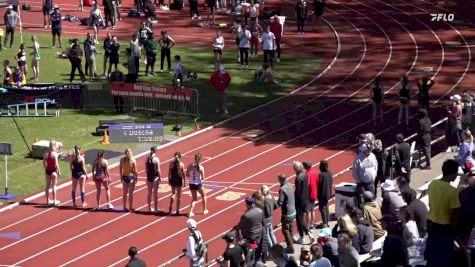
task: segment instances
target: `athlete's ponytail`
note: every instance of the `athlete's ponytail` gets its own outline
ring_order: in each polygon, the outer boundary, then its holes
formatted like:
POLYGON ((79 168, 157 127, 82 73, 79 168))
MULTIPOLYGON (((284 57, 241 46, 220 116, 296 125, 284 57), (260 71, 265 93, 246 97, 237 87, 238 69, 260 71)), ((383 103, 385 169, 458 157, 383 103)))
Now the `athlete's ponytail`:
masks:
POLYGON ((177 169, 179 166, 180 159, 181 157, 181 153, 179 152, 175 152, 174 157, 175 159, 174 164, 177 169))
POLYGON ((195 154, 195 163, 196 161, 198 172, 200 169, 200 161, 202 157, 200 153, 196 153, 198 154, 195 154))
POLYGON ((157 149, 154 145, 152 148, 151 146, 149 157, 149 162, 151 162, 154 154, 157 152, 157 149))
POLYGON ((76 162, 77 161, 78 161, 80 153, 81 148, 79 147, 81 146, 76 145, 75 147, 74 145, 73 154, 76 162))

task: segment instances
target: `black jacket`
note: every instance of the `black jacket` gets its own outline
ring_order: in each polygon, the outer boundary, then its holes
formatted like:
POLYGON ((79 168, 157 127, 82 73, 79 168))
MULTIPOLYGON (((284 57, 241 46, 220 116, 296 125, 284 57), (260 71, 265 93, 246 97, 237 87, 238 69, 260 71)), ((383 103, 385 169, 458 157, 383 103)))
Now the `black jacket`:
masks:
POLYGON ((419 138, 419 141, 421 145, 425 145, 426 146, 430 145, 431 139, 431 122, 430 120, 427 116, 419 120, 419 124, 420 126, 418 134, 419 138))
POLYGON ((399 143, 394 146, 394 150, 396 159, 395 166, 396 170, 400 170, 401 167, 405 167, 407 171, 410 171, 410 149, 411 149, 410 145, 406 142, 401 142, 403 143, 399 143))
POLYGON ((302 171, 298 172, 296 176, 295 185, 295 206, 297 207, 301 207, 306 205, 311 202, 310 201, 308 182, 308 178, 306 172, 302 170, 302 171))
POLYGON ((319 175, 319 181, 317 187, 318 187, 317 194, 317 200, 322 203, 326 203, 332 198, 333 180, 332 174, 329 172, 321 172, 319 175))
POLYGON ((363 219, 360 223, 356 225, 358 229, 360 248, 359 254, 365 254, 371 252, 373 246, 374 236, 374 231, 369 221, 365 219, 363 219))

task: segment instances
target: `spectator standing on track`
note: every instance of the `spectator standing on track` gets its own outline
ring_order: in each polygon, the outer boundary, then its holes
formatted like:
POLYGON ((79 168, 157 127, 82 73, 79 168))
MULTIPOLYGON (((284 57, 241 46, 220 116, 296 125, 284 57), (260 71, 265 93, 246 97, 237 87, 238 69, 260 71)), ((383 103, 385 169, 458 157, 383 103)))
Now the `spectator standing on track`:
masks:
POLYGON ((377 195, 377 193, 379 185, 383 183, 386 179, 387 175, 387 167, 386 162, 391 162, 391 160, 389 157, 389 153, 385 150, 383 149, 383 145, 381 140, 376 140, 374 144, 373 154, 374 154, 376 158, 378 163, 377 174, 375 180, 375 191, 377 195))
POLYGON ((269 248, 277 244, 277 240, 274 233, 273 228, 273 213, 278 207, 277 201, 274 198, 271 194, 270 191, 269 187, 267 185, 263 185, 261 189, 262 194, 264 197, 264 229, 264 233, 267 237, 267 239, 269 243, 269 248))
POLYGON ((18 66, 26 77, 27 75, 27 71, 26 54, 26 48, 24 43, 22 43, 16 53, 14 57, 18 64, 18 66))
POLYGON ((240 245, 235 245, 235 236, 233 232, 228 232, 223 238, 226 242, 227 247, 222 256, 217 259, 218 264, 221 266, 238 267, 242 267, 241 263, 245 260, 243 255, 243 251, 240 245))
POLYGON ((122 181, 123 193, 123 208, 124 212, 134 212, 133 205, 134 195, 135 186, 138 180, 136 161, 133 156, 130 148, 125 149, 125 157, 120 160, 120 167, 119 165, 120 172, 120 176, 122 181), (127 200, 128 198, 129 209, 126 208, 127 200))
POLYGON ((308 183, 308 178, 303 166, 301 162, 297 161, 293 161, 293 168, 296 174, 295 185, 295 205, 297 218, 297 226, 300 238, 295 242, 302 245, 303 241, 304 235, 308 235, 311 243, 313 243, 313 237, 309 231, 308 225, 305 221, 305 215, 308 211, 308 208, 310 204, 309 190, 308 183))
POLYGON ((370 96, 373 110, 373 126, 376 126, 377 117, 378 111, 379 110, 380 119, 380 123, 383 124, 384 122, 384 118, 383 120, 384 114, 383 106, 384 104, 384 91, 381 84, 381 77, 379 76, 375 78, 370 92, 370 96))
POLYGON ((399 107, 398 120, 398 124, 400 124, 403 116, 405 113, 405 126, 408 127, 409 125, 409 117, 410 97, 410 88, 408 84, 408 80, 407 76, 403 76, 400 89, 399 92, 399 103, 400 101, 399 107))
POLYGON ((83 208, 87 206, 85 199, 85 182, 87 178, 87 172, 85 164, 85 158, 81 155, 81 151, 80 147, 76 145, 74 148, 73 153, 70 157, 70 166, 72 181, 72 190, 71 194, 73 206, 73 208, 76 208, 76 189, 79 182, 80 189, 80 193, 82 205, 83 208))
POLYGON ((257 249, 257 246, 260 242, 262 236, 264 224, 264 215, 263 210, 256 206, 256 200, 252 197, 248 197, 245 199, 246 207, 247 209, 241 217, 238 226, 241 237, 245 240, 248 241, 251 246, 254 244, 257 249))
POLYGON ((279 196, 277 203, 280 208, 282 209, 281 216, 282 232, 287 246, 285 251, 290 254, 294 254, 293 237, 293 223, 295 219, 296 215, 295 202, 295 197, 293 191, 292 185, 287 181, 287 177, 283 174, 278 174, 278 181, 280 185, 279 196))
POLYGON ((145 76, 155 76, 154 68, 158 51, 157 48, 157 43, 154 37, 154 36, 153 32, 148 32, 148 37, 144 44, 145 51, 147 60, 145 72, 145 76), (150 74, 149 72, 150 69, 150 74))
POLYGON ((112 38, 112 34, 109 32, 107 35, 106 39, 104 41, 103 45, 104 49, 103 66, 103 75, 107 77, 110 72, 111 66, 109 66, 109 70, 108 72, 107 65, 107 64, 110 60, 111 52, 112 38))
POLYGON ((304 23, 308 16, 308 10, 307 5, 305 0, 302 0, 296 4, 295 9, 295 14, 297 22, 297 30, 299 35, 303 35, 304 33, 304 23))
POLYGON ((194 156, 195 163, 189 165, 187 170, 187 174, 190 179, 189 183, 192 199, 190 210, 188 216, 193 218, 194 214, 194 208, 196 204, 197 200, 197 192, 201 195, 203 206, 203 210, 202 214, 204 215, 208 214, 206 194, 203 188, 202 182, 205 178, 205 174, 203 165, 199 165, 202 157, 199 153, 194 156))
POLYGON ((146 263, 142 260, 137 257, 138 251, 139 250, 135 247, 130 247, 128 253, 128 254, 130 257, 130 259, 126 267, 146 267, 146 263))
POLYGON ((210 24, 210 20, 212 17, 212 24, 210 25, 214 26, 216 24, 215 21, 215 14, 216 4, 216 0, 205 0, 205 3, 207 7, 208 13, 208 19, 207 23, 210 24))
POLYGON ((92 169, 93 179, 95 183, 96 187, 96 191, 97 209, 100 209, 101 191, 101 185, 103 185, 106 191, 107 206, 110 210, 114 207, 111 203, 110 190, 110 186, 111 182, 108 169, 108 161, 104 157, 104 151, 98 149, 97 153, 97 157, 93 164, 92 169))
POLYGON ((248 69, 248 62, 249 52, 250 46, 251 34, 247 26, 243 24, 242 23, 241 30, 238 34, 239 41, 240 59, 241 65, 241 69, 248 69))
POLYGON ((303 167, 305 168, 308 179, 309 197, 310 202, 308 208, 307 212, 307 216, 305 218, 306 224, 308 225, 309 229, 312 229, 315 223, 315 215, 314 211, 315 207, 315 203, 317 199, 318 191, 319 176, 316 170, 317 169, 312 168, 312 163, 309 161, 304 161, 303 163, 303 167))
POLYGON ((74 80, 76 69, 78 70, 82 81, 84 82, 85 78, 84 74, 82 70, 82 65, 81 60, 82 62, 83 52, 79 44, 79 40, 74 38, 72 46, 69 51, 69 59, 71 64, 70 83, 74 80))
POLYGON ((14 40, 15 26, 19 23, 20 28, 22 25, 20 18, 17 12, 13 10, 13 6, 11 5, 9 6, 8 6, 5 14, 4 15, 4 23, 6 28, 5 35, 4 45, 5 49, 7 48, 8 38, 9 34, 10 36, 10 43, 9 48, 12 48, 14 40))
POLYGON ((178 215, 180 214, 180 208, 181 194, 183 186, 186 186, 185 175, 185 169, 184 164, 181 160, 181 153, 177 151, 174 155, 174 161, 169 164, 168 180, 172 190, 172 193, 170 197, 169 212, 172 215, 172 209, 173 203, 175 199, 176 194, 176 210, 175 214, 178 215))
POLYGON ((145 164, 145 168, 147 177, 147 187, 148 191, 147 198, 148 208, 150 212, 154 212, 158 211, 158 193, 161 176, 160 167, 160 161, 156 154, 158 149, 154 146, 150 148, 150 153, 145 164), (152 201, 152 196, 153 195, 154 207, 153 209, 151 203, 152 201))
POLYGON ((322 14, 323 16, 325 5, 325 0, 315 0, 313 1, 314 17, 315 21, 315 25, 317 32, 319 31, 318 29, 321 19, 322 14))
POLYGON ((375 194, 375 188, 374 184, 375 180, 377 174, 378 162, 374 154, 372 153, 368 144, 362 144, 359 149, 360 152, 357 156, 353 165, 353 177, 357 184, 357 193, 359 202, 358 206, 362 206, 362 201, 361 196, 364 191, 369 191, 375 194))
POLYGON ((99 27, 103 25, 104 19, 96 1, 94 1, 93 7, 90 12, 90 26, 93 27, 94 31, 94 44, 99 44, 98 39, 99 27))
POLYGON ((270 65, 272 69, 274 66, 273 60, 274 56, 274 51, 276 47, 276 38, 275 34, 271 31, 271 26, 267 26, 266 31, 262 35, 261 41, 263 49, 264 57, 264 63, 267 64, 270 60, 270 65))
POLYGON ((190 16, 192 20, 196 19, 200 20, 201 18, 200 14, 199 13, 199 5, 198 0, 189 0, 190 12, 190 16))
POLYGON ((231 82, 231 78, 229 74, 225 69, 224 66, 220 66, 218 70, 212 73, 210 80, 210 82, 216 92, 217 96, 217 104, 216 111, 217 113, 222 112, 226 115, 228 114, 227 103, 227 89, 229 86, 231 82))
POLYGON ((382 217, 381 208, 377 201, 374 200, 374 195, 369 191, 365 191, 363 194, 364 203, 363 208, 363 214, 364 218, 368 220, 371 225, 373 229, 374 235, 374 239, 376 240, 384 236, 385 232, 382 227, 381 222, 382 217))
POLYGON ((53 8, 53 0, 43 0, 42 3, 42 7, 44 22, 44 28, 52 27, 51 26, 50 15, 53 8))
MULTIPOLYGON (((276 62, 278 63, 280 62, 281 54, 281 43, 283 35, 283 26, 280 22, 278 15, 273 15, 275 16, 270 19, 269 29, 270 27, 270 32, 272 32, 273 33, 275 42, 272 50, 277 52, 276 56, 273 51, 271 56, 275 57, 276 62)), ((271 61, 271 66, 273 63, 273 61, 271 61)))
POLYGON ((112 37, 112 41, 109 46, 110 51, 109 58, 109 68, 107 73, 110 74, 112 69, 112 65, 114 65, 114 70, 116 71, 118 70, 119 58, 120 45, 117 40, 117 38, 118 37, 114 36, 112 37))
POLYGON ((321 228, 325 228, 328 227, 330 215, 329 209, 328 205, 331 198, 332 198, 333 182, 333 178, 328 166, 328 162, 325 160, 321 160, 319 167, 320 173, 318 177, 317 196, 319 208, 321 214, 322 220, 321 228))
POLYGON ((425 257, 428 267, 439 266, 453 266, 453 262, 452 255, 455 238, 455 228, 458 224, 458 214, 460 206, 459 196, 457 189, 451 186, 450 182, 454 181, 458 175, 459 164, 453 160, 447 160, 443 163, 442 170, 443 178, 434 180, 430 184, 428 189, 429 203, 429 210, 427 226, 428 237, 426 242, 425 257))
POLYGON ((56 36, 57 36, 60 50, 62 47, 61 37, 62 21, 62 16, 59 7, 55 4, 53 11, 50 16, 51 23, 52 37, 52 46, 54 49, 56 42, 56 36))
POLYGON ((193 219, 188 219, 187 222, 187 226, 191 233, 187 240, 186 247, 186 256, 189 258, 190 262, 190 267, 201 267, 204 261, 203 255, 199 255, 197 250, 200 245, 204 242, 203 239, 201 232, 197 229, 197 222, 193 219))
POLYGON ((104 8, 105 23, 104 27, 107 28, 108 28, 108 23, 110 22, 113 29, 115 28, 115 27, 114 8, 112 0, 103 0, 102 4, 104 8))
POLYGON ((224 46, 224 38, 221 34, 221 32, 219 29, 217 32, 216 30, 216 35, 213 40, 213 49, 214 59, 215 71, 218 70, 218 69, 222 62, 222 54, 224 46))
POLYGON ((410 182, 411 166, 410 167, 411 153, 411 148, 410 144, 406 142, 404 136, 400 133, 396 135, 396 143, 393 147, 393 154, 395 158, 394 167, 397 176, 404 176, 408 182, 410 182))
POLYGON ((160 71, 163 72, 163 68, 165 57, 167 60, 167 68, 170 73, 171 71, 171 49, 175 44, 174 40, 168 35, 166 31, 161 31, 161 39, 160 37, 159 42, 161 49, 161 56, 160 67, 160 71))
POLYGON ((45 191, 46 205, 51 205, 56 206, 58 202, 56 198, 56 189, 58 181, 58 176, 61 176, 61 172, 59 166, 58 157, 58 153, 56 152, 57 146, 55 141, 51 140, 49 143, 49 147, 48 152, 44 154, 43 161, 43 166, 44 164, 46 182, 45 191), (50 202, 49 197, 49 190, 51 188, 54 201, 50 202))
POLYGON ((460 95, 455 94, 449 98, 453 101, 453 106, 447 106, 446 110, 447 110, 449 120, 448 121, 448 125, 446 137, 448 144, 454 146, 459 146, 459 144, 463 142, 462 133, 462 106, 461 99, 460 95))
POLYGON ((420 108, 425 109, 429 112, 430 104, 430 99, 429 92, 430 88, 434 85, 435 82, 431 79, 424 77, 421 82, 418 79, 417 83, 419 91, 418 94, 418 100, 420 108))
POLYGON ((418 144, 420 150, 422 147, 422 153, 425 157, 426 165, 422 168, 420 169, 425 169, 430 170, 431 168, 431 134, 432 126, 431 121, 427 114, 427 110, 423 109, 418 110, 417 118, 419 119, 419 127, 420 125, 418 136, 419 137, 418 144))
POLYGON ((407 205, 402 196, 400 191, 397 187, 396 182, 393 180, 387 179, 382 185, 382 198, 383 200, 381 209, 382 215, 390 214, 394 216, 400 220, 400 209, 407 205))

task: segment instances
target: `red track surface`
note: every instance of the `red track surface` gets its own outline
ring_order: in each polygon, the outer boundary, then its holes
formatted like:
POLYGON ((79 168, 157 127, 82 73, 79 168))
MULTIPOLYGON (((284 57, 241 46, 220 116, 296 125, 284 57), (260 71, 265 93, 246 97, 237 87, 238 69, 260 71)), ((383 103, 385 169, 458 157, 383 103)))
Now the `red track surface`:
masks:
MULTIPOLYGON (((325 17, 329 25, 321 27, 322 33, 297 36, 289 26, 287 40, 289 46, 310 44, 316 49, 310 53, 324 56, 329 68, 319 70, 325 72, 313 83, 294 94, 169 147, 159 150, 162 162, 162 172, 166 174, 168 163, 175 150, 185 153, 185 163, 189 163, 194 153, 200 152, 207 159, 203 162, 207 175, 205 186, 208 191, 209 214, 195 216, 206 240, 219 235, 236 224, 245 208, 242 199, 263 184, 272 185, 271 191, 277 191, 276 174, 285 172, 293 183, 292 169, 288 164, 295 160, 311 160, 315 163, 327 157, 332 172, 336 173, 352 164, 355 138, 358 133, 372 131, 387 144, 392 143, 397 132, 412 132, 395 126, 398 82, 403 73, 413 73, 415 66, 434 66, 436 83, 432 93, 434 101, 430 116, 434 122, 444 116, 439 101, 447 99, 447 95, 453 92, 459 93, 473 83, 473 69, 470 65, 471 48, 463 47, 452 48, 445 46, 445 42, 460 38, 454 28, 470 40, 467 24, 451 27, 443 22, 431 22, 429 13, 448 13, 425 1, 410 2, 406 0, 395 0, 388 4, 377 0, 361 2, 354 0, 340 3, 329 1, 325 17), (368 84, 381 72, 384 78, 387 94, 385 124, 372 127, 370 106, 360 100, 368 97, 368 84), (236 200, 224 201, 215 198, 228 192, 243 193, 236 200)), ((141 249, 140 256, 151 266, 160 265, 180 254, 188 234, 185 216, 162 216, 146 215, 146 189, 143 185, 136 188, 134 205, 140 212, 136 214, 95 211, 69 210, 70 191, 68 187, 59 191, 59 198, 63 203, 60 208, 45 208, 34 205, 23 205, 0 214, 0 233, 21 232, 22 240, 0 239, 0 264, 28 266, 96 266, 125 265, 127 248, 133 245, 141 249)), ((223 250, 223 243, 219 240, 210 244, 210 259, 217 257, 223 250)), ((447 4, 449 10, 462 18, 470 8, 447 4)), ((168 209, 168 194, 166 185, 159 197, 161 210, 168 209)), ((121 189, 112 187, 113 205, 122 206, 121 189)), ((187 213, 190 200, 189 193, 182 196, 182 213, 187 213)), ((89 204, 94 204, 94 188, 90 183, 87 187, 89 204)), ((352 180, 349 173, 336 178, 335 183, 352 180)), ((118 169, 112 169, 114 185, 119 184, 118 169)), ((138 164, 142 177, 144 160, 140 157, 138 164)), ((175 266, 187 266, 182 258, 175 266)), ((201 30, 211 36, 213 30, 201 30)), ((277 224, 280 214, 274 216, 277 224)), ((36 202, 44 203, 40 197, 36 202)), ((196 209, 201 210, 201 202, 196 209)), ((193 36, 195 31, 186 34, 193 36)))

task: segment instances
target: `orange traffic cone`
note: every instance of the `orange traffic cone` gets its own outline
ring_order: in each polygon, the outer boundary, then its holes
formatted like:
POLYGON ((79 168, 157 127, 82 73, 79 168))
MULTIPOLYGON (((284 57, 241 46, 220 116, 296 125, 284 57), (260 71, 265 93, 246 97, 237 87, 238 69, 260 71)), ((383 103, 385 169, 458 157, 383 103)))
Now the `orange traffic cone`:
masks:
POLYGON ((109 135, 108 137, 107 131, 104 131, 103 137, 102 140, 102 144, 110 144, 109 139, 109 135))

